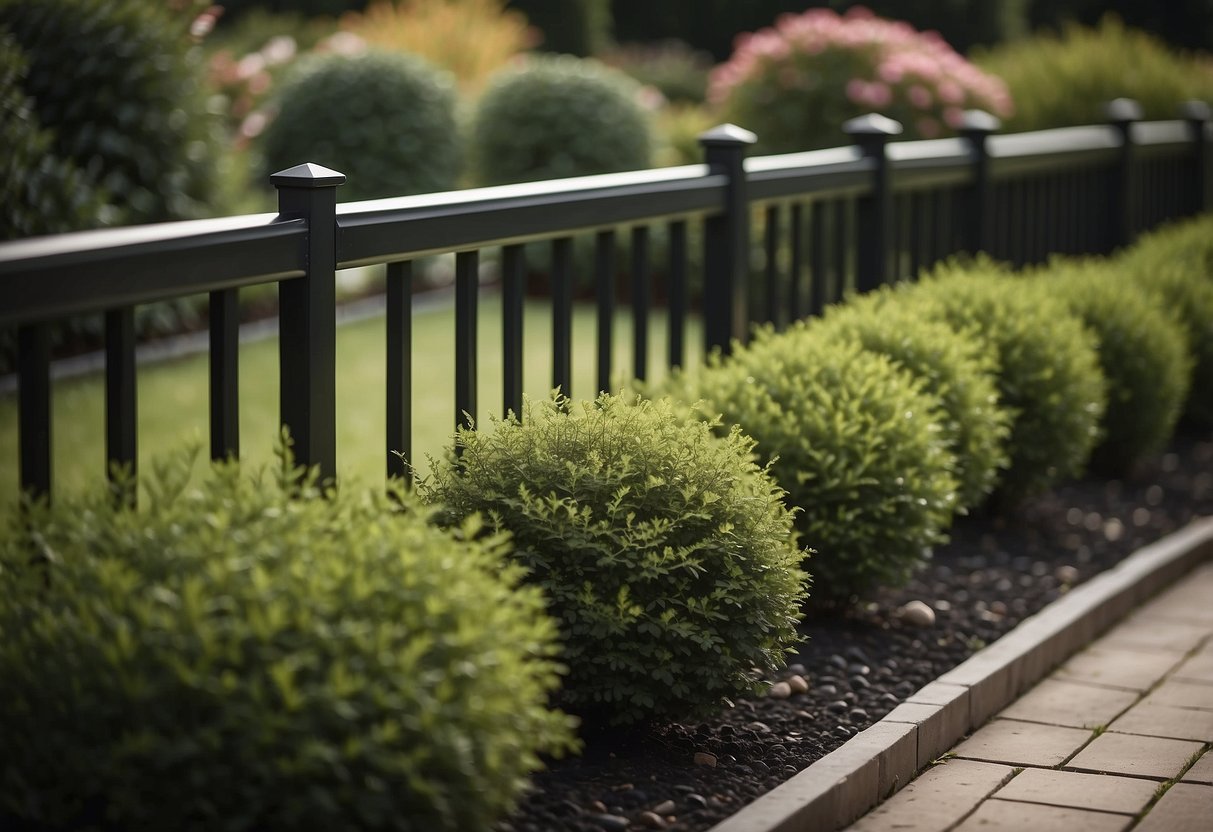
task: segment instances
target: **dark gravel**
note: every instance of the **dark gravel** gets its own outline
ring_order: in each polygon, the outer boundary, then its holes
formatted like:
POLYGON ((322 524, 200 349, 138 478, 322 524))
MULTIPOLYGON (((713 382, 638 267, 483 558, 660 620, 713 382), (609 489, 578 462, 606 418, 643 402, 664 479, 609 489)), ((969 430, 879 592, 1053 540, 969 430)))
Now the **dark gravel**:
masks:
POLYGON ((977 515, 960 519, 952 531, 952 543, 936 550, 933 559, 906 588, 884 591, 845 616, 806 622, 801 628, 808 639, 780 679, 797 672, 809 680, 809 691, 781 700, 766 697, 740 701, 708 722, 667 726, 591 740, 580 757, 559 761, 534 778, 534 790, 513 815, 498 825, 498 832, 646 829, 706 830, 801 770, 889 712, 899 702, 1064 593, 1070 587, 1110 567, 1139 548, 1184 526, 1195 517, 1213 515, 1213 439, 1181 439, 1123 481, 1091 478, 1064 487, 1001 518, 977 515), (935 627, 910 627, 894 615, 902 603, 923 600, 937 611, 935 627))

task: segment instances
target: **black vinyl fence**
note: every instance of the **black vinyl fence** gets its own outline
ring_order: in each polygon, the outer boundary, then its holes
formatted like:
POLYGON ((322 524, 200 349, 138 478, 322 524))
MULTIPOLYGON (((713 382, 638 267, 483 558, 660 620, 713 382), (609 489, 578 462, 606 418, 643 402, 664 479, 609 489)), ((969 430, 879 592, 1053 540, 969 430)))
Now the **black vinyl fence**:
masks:
MULTIPOLYGON (((50 323, 74 314, 105 311, 106 455, 109 466, 136 466, 135 305, 206 292, 210 300, 210 448, 213 459, 238 455, 237 291, 252 284, 279 283, 281 421, 291 431, 298 461, 335 476, 335 271, 356 266, 387 264, 387 424, 385 448, 411 454, 412 261, 429 255, 455 252, 454 419, 476 413, 476 330, 479 252, 501 246, 505 411, 521 412, 523 299, 526 287, 525 243, 549 242, 552 295, 552 385, 570 391, 575 236, 592 235, 598 323, 596 390, 610 390, 617 234, 629 234, 634 376, 643 378, 649 352, 647 325, 653 296, 652 229, 664 231, 669 365, 683 364, 691 264, 688 239, 702 239, 703 349, 727 351, 757 321, 784 322, 818 312, 850 290, 862 291, 911 276, 939 259, 960 252, 982 252, 1021 265, 1055 254, 1107 253, 1163 221, 1199 212, 1210 206, 1209 106, 1193 101, 1175 121, 1142 122, 1137 104, 1124 99, 1109 103, 1107 124, 999 136, 995 117, 970 111, 958 138, 894 143, 901 126, 876 114, 845 123, 851 147, 745 159, 754 135, 728 124, 701 135, 705 164, 337 205, 343 174, 307 163, 271 176, 279 197, 279 213, 82 232, 0 244, 0 324, 18 327, 20 481, 24 491, 50 496, 51 484, 50 323), (765 248, 765 266, 750 273, 751 246, 765 248), (760 217, 761 239, 752 239, 752 219, 760 217)), ((406 476, 405 463, 389 453, 388 476, 406 476)))

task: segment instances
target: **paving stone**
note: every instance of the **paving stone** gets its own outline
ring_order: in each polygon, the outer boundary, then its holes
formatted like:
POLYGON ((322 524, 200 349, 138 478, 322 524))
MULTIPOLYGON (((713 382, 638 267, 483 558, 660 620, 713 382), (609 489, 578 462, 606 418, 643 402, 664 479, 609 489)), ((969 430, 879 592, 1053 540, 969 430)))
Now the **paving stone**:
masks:
POLYGON ((1202 651, 1184 661, 1172 674, 1172 678, 1178 681, 1195 682, 1213 685, 1213 645, 1207 645, 1202 651))
POLYGON ((1180 681, 1168 679, 1146 696, 1142 703, 1184 708, 1200 709, 1213 711, 1213 686, 1201 683, 1180 681))
POLYGON ((1001 712, 1000 717, 1079 728, 1093 728, 1107 725, 1140 698, 1138 693, 1078 683, 1051 679, 1046 679, 1001 712))
POLYGON ((1177 776, 1192 755, 1201 750, 1203 744, 1196 742, 1107 732, 1097 737, 1064 767, 1068 769, 1147 777, 1159 780, 1167 780, 1177 776))
POLYGON ((1213 785, 1213 752, 1206 752, 1184 775, 1181 779, 1185 782, 1195 782, 1213 785))
POLYGON ((1027 829, 1038 832, 1121 832, 1129 827, 1133 820, 1131 816, 1036 804, 993 799, 985 802, 953 832, 1022 832, 1027 829))
POLYGON ((1208 635, 1208 627, 1204 625, 1172 620, 1156 616, 1148 616, 1138 613, 1117 627, 1097 643, 1102 649, 1132 649, 1186 654, 1198 646, 1208 635))
POLYGON ((1151 688, 1178 664, 1181 658, 1170 652, 1151 653, 1130 649, 1111 649, 1096 645, 1071 658, 1054 673, 1054 678, 1065 681, 1080 681, 1084 683, 1144 692, 1151 688))
POLYGON ((1049 767, 1059 765, 1069 758, 1091 738, 1092 732, 1088 730, 1040 724, 1007 719, 996 719, 982 728, 954 749, 958 757, 1002 763, 1017 766, 1042 766, 1049 767))
POLYGON ((927 770, 905 788, 862 818, 850 828, 854 832, 935 832, 950 827, 968 814, 983 800, 1012 776, 1012 767, 965 760, 953 759, 927 770))
POLYGON ((1079 809, 1086 809, 1134 815, 1142 810, 1150 802, 1158 783, 1144 779, 1043 769, 1029 768, 1017 775, 994 795, 999 799, 1042 804, 1079 809))
POLYGON ((1146 701, 1132 708, 1112 723, 1108 729, 1114 732, 1208 742, 1213 742, 1213 710, 1188 709, 1161 705, 1146 701))
POLYGON ((1208 832, 1213 818, 1213 786, 1180 782, 1171 787, 1150 811, 1136 828, 1136 832, 1208 832))

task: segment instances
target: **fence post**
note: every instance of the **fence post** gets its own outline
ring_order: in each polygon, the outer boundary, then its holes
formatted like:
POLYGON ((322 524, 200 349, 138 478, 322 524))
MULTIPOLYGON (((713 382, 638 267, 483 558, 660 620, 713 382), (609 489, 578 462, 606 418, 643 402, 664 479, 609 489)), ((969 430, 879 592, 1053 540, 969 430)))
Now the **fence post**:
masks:
POLYGON ((1001 128, 1001 120, 985 111, 975 109, 964 111, 959 133, 969 142, 972 153, 973 181, 970 192, 965 242, 970 254, 991 251, 993 238, 993 190, 990 178, 987 138, 1001 128))
POLYGON ((1209 208, 1211 201, 1209 193, 1209 181, 1208 143, 1206 135, 1207 126, 1211 116, 1211 109, 1205 101, 1192 100, 1183 103, 1180 108, 1181 116, 1187 121, 1194 146, 1193 157, 1194 164, 1193 177, 1194 183, 1192 204, 1185 207, 1190 214, 1200 213, 1209 208))
POLYGON ((746 278, 748 274, 749 210, 744 163, 747 147, 757 140, 753 133, 731 124, 723 124, 698 136, 710 174, 722 174, 727 180, 723 212, 705 220, 704 311, 705 346, 708 353, 718 348, 724 354, 731 352, 731 339, 744 339, 747 325, 746 302, 746 278))
POLYGON ((282 425, 290 431, 297 463, 309 467, 318 466, 322 481, 335 478, 335 344, 336 188, 346 180, 345 175, 310 162, 271 175, 271 181, 278 190, 280 218, 304 218, 307 223, 305 276, 280 282, 280 413, 282 425))
POLYGON ((888 275, 888 250, 892 234, 893 211, 887 152, 887 145, 892 137, 900 134, 903 129, 900 123, 881 115, 873 113, 847 120, 842 126, 843 130, 861 150, 864 156, 873 160, 873 178, 870 192, 857 200, 856 261, 856 291, 863 293, 876 288, 886 282, 888 275))
POLYGON ((1133 208, 1135 204, 1135 178, 1133 174, 1134 148, 1132 124, 1142 119, 1142 108, 1136 101, 1126 98, 1118 98, 1106 103, 1104 110, 1107 120, 1117 131, 1120 141, 1120 154, 1111 175, 1110 187, 1108 237, 1105 251, 1110 251, 1127 244, 1134 238, 1133 208))

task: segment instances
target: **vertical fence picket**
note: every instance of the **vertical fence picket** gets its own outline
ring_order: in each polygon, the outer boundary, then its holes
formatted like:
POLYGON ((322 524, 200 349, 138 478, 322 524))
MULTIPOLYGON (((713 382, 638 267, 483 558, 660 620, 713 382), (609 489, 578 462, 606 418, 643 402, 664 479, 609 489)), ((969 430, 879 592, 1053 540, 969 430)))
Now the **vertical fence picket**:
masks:
POLYGON ((1207 130, 1211 115, 1210 105, 1204 101, 1194 100, 1183 103, 1180 116, 1188 123, 1189 136, 1193 143, 1193 149, 1190 168, 1191 174, 1192 192, 1184 209, 1187 213, 1196 214, 1208 209, 1210 205, 1208 176, 1209 168, 1209 143, 1207 137, 1207 130))
POLYGON ((239 365, 238 361, 239 339, 239 320, 238 289, 223 289, 210 292, 209 298, 209 369, 210 453, 212 459, 239 458, 239 365))
MULTIPOLYGON (((826 231, 828 203, 816 200, 811 206, 809 226, 810 275, 809 298, 809 315, 820 316, 823 312, 827 302, 828 280, 827 236, 826 231)), ((795 311, 799 312, 800 308, 797 303, 795 311)))
POLYGON ((805 288, 803 280, 805 243, 804 238, 804 203, 798 201, 791 204, 789 221, 790 243, 786 313, 781 317, 778 311, 778 297, 772 301, 776 307, 775 322, 778 327, 792 322, 803 316, 806 305, 802 299, 805 288))
POLYGON ((594 275, 596 290, 597 319, 597 393, 610 392, 611 384, 615 295, 615 231, 606 229, 595 234, 594 275))
POLYGON ((764 220, 764 252, 765 256, 763 322, 774 324, 778 315, 779 260, 781 213, 780 205, 771 204, 765 209, 764 220))
POLYGON ((633 327, 633 377, 642 381, 647 378, 648 352, 648 337, 651 283, 649 260, 649 230, 647 226, 638 226, 631 231, 631 274, 632 282, 631 291, 633 327))
POLYGON ((843 130, 861 150, 864 156, 872 161, 872 179, 868 193, 859 198, 857 207, 856 252, 856 291, 864 292, 877 288, 888 280, 889 249, 893 236, 893 209, 887 146, 892 137, 901 133, 903 129, 900 123, 877 114, 869 114, 848 120, 843 125, 843 130))
POLYGON ((668 345, 668 364, 671 369, 683 366, 685 359, 685 326, 688 302, 688 285, 687 221, 678 219, 668 225, 669 245, 668 345))
POLYGON ((387 477, 411 482, 414 459, 412 441, 412 313, 413 267, 412 261, 399 261, 386 264, 386 419, 387 477))
POLYGON ((17 338, 19 479, 22 492, 33 498, 50 498, 52 477, 51 434, 50 334, 48 324, 41 322, 18 327, 17 338))
POLYGON ((455 427, 470 428, 474 426, 477 414, 477 323, 479 276, 479 252, 475 250, 456 253, 455 285, 455 427))
POLYGON ((552 241, 551 254, 552 332, 552 387, 559 389, 564 396, 572 396, 572 288, 572 238, 563 237, 552 241))
POLYGON ((503 414, 513 413, 520 419, 522 414, 523 376, 523 341, 525 281, 526 277, 525 252, 523 245, 507 245, 502 250, 502 318, 503 396, 503 414))
POLYGON ((126 488, 114 492, 118 501, 134 506, 137 494, 133 482, 137 469, 137 414, 134 307, 123 307, 105 312, 105 353, 106 455, 107 473, 112 485, 122 470, 131 477, 126 488))
POLYGON ((1142 107, 1135 101, 1125 98, 1119 98, 1107 103, 1104 114, 1117 133, 1120 143, 1120 150, 1117 161, 1111 169, 1108 184, 1111 198, 1108 203, 1108 214, 1102 251, 1109 252, 1129 242, 1135 234, 1134 212, 1136 203, 1136 180, 1134 166, 1134 144, 1133 123, 1142 119, 1142 107))

